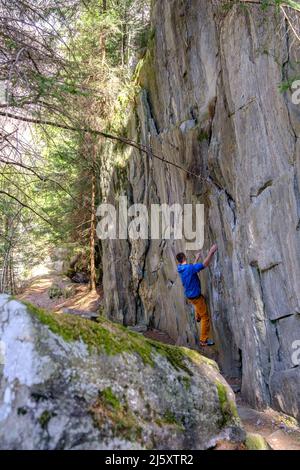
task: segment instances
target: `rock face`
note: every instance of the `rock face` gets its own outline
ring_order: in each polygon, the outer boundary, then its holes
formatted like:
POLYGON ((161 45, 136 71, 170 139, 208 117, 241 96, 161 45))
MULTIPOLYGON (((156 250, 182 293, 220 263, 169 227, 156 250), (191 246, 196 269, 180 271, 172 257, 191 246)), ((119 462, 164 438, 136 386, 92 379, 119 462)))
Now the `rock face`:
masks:
MULTIPOLYGON (((107 201, 116 202, 120 194, 126 193, 130 202, 147 204, 205 203, 205 251, 215 240, 219 246, 219 252, 212 265, 202 276, 203 286, 209 302, 214 335, 218 348, 220 365, 224 373, 236 377, 242 376, 242 393, 256 407, 269 405, 300 418, 300 368, 292 360, 294 341, 300 340, 300 217, 300 153, 299 149, 300 107, 292 103, 290 93, 279 91, 279 85, 300 76, 298 46, 282 14, 272 7, 263 10, 257 1, 240 6, 221 1, 189 0, 152 1, 152 38, 138 78, 141 88, 129 126, 129 135, 171 161, 202 177, 196 178, 135 150, 130 153, 127 172, 129 183, 123 183, 117 170, 110 174, 106 188, 107 201)), ((175 253, 185 248, 185 244, 177 240, 118 241, 104 242, 104 290, 108 315, 127 324, 147 324, 166 331, 178 344, 193 345, 198 338, 191 310, 185 303, 176 270, 175 253)))
POLYGON ((104 319, 98 324, 72 316, 50 314, 0 295, 1 374, 0 379, 0 449, 138 449, 142 448, 159 449, 200 449, 212 447, 218 440, 226 438, 240 443, 246 437, 237 417, 233 392, 219 373, 216 364, 187 349, 168 346, 146 340, 143 336, 129 331, 104 319))

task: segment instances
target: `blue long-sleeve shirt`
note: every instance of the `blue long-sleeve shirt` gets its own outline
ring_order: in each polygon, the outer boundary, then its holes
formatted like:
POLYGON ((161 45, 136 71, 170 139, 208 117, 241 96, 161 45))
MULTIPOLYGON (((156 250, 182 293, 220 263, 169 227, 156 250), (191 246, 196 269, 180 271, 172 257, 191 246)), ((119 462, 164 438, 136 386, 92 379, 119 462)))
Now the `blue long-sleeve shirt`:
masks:
POLYGON ((196 298, 201 295, 201 285, 200 280, 197 273, 206 268, 202 263, 197 263, 195 264, 182 264, 178 265, 177 270, 179 274, 184 288, 185 296, 190 299, 196 298))

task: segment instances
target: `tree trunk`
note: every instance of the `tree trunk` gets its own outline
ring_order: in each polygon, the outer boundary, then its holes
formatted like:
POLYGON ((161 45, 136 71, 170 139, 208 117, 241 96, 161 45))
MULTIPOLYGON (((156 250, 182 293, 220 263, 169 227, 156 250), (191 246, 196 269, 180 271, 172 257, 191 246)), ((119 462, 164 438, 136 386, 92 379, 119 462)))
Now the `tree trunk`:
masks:
POLYGON ((90 287, 91 291, 96 291, 96 279, 95 256, 95 246, 96 224, 96 181, 95 166, 96 152, 95 145, 93 145, 93 161, 92 176, 91 199, 91 214, 90 237, 90 287))
POLYGON ((16 287, 15 272, 14 265, 13 252, 11 256, 12 264, 12 294, 15 294, 17 289, 16 287))
POLYGON ((14 266, 13 255, 13 251, 11 250, 10 254, 9 271, 10 269, 9 282, 10 286, 9 287, 10 292, 12 295, 15 294, 15 289, 14 272, 14 266))
POLYGON ((122 26, 122 65, 126 65, 127 63, 127 48, 128 34, 126 20, 125 18, 123 25, 122 26))
POLYGON ((2 268, 0 284, 0 292, 5 294, 6 290, 7 280, 8 266, 10 250, 9 231, 9 222, 7 217, 5 217, 4 226, 4 234, 6 242, 5 241, 4 250, 2 268))
POLYGON ((102 63, 104 66, 106 59, 106 41, 105 32, 99 35, 99 47, 101 58, 102 63))

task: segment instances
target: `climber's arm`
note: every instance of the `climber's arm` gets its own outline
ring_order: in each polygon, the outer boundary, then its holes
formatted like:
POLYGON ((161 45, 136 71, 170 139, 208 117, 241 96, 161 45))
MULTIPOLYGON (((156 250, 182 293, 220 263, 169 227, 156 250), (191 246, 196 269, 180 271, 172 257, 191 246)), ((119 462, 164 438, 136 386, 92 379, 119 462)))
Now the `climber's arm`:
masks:
POLYGON ((212 259, 214 254, 217 250, 218 248, 216 244, 214 244, 210 249, 208 254, 203 263, 204 266, 207 267, 208 267, 212 259))
POLYGON ((216 244, 214 244, 210 249, 208 254, 203 263, 198 263, 199 259, 202 257, 202 253, 201 251, 197 253, 195 258, 194 265, 196 272, 198 272, 207 267, 208 267, 211 261, 214 254, 217 250, 218 249, 216 244))

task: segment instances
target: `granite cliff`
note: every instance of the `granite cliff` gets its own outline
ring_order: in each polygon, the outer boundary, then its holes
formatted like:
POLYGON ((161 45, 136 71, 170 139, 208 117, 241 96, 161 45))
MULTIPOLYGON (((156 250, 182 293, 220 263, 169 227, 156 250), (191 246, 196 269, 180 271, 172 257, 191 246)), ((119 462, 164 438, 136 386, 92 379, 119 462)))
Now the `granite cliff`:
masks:
MULTIPOLYGON (((300 153, 299 149, 300 107, 292 103, 289 91, 280 92, 280 85, 291 81, 299 72, 298 46, 283 14, 272 6, 263 9, 258 1, 241 5, 223 1, 189 0, 152 1, 152 35, 137 78, 140 88, 128 124, 128 135, 154 152, 202 177, 196 178, 137 150, 123 149, 129 163, 122 171, 109 164, 117 149, 106 144, 102 157, 107 164, 107 172, 102 182, 107 201, 116 203, 120 195, 126 194, 130 202, 147 204, 205 203, 205 251, 215 240, 219 247, 218 256, 201 279, 208 300, 218 352, 218 362, 225 375, 242 378, 242 392, 252 405, 258 407, 270 405, 299 418, 300 390, 300 368, 292 360, 293 342, 300 339, 300 230, 300 153)), ((174 240, 155 240, 137 241, 120 240, 103 242, 103 278, 106 312, 109 317, 128 325, 143 324, 164 330, 180 345, 194 346, 198 338, 191 310, 185 302, 176 270, 175 253, 185 248, 185 243, 174 240)))

